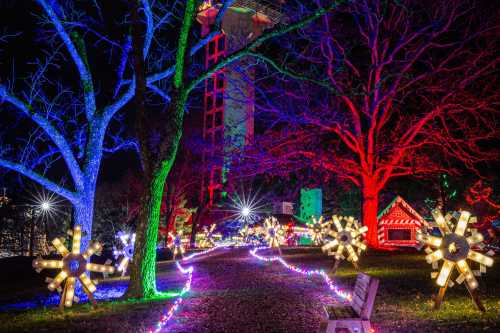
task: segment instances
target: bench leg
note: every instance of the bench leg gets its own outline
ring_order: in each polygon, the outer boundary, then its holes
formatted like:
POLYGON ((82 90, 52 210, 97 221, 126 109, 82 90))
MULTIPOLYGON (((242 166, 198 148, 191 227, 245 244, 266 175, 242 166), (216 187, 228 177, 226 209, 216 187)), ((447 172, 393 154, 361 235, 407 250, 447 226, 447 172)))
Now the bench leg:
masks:
POLYGON ((327 324, 327 327, 325 333, 335 333, 335 332, 337 325, 337 321, 331 320, 329 320, 327 324))
POLYGON ((363 333, 371 333, 371 326, 370 321, 362 321, 363 333))

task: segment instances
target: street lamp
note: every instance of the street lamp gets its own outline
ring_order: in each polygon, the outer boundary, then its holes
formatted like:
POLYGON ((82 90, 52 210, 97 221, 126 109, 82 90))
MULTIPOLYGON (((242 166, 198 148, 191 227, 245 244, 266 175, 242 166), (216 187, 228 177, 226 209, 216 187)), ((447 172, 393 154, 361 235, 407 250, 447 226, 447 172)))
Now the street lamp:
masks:
POLYGON ((48 212, 52 207, 51 202, 47 201, 43 201, 40 205, 40 209, 45 212, 48 212))
POLYGON ((251 212, 250 208, 245 206, 246 207, 243 207, 241 211, 241 215, 246 218, 247 217, 249 216, 251 212))

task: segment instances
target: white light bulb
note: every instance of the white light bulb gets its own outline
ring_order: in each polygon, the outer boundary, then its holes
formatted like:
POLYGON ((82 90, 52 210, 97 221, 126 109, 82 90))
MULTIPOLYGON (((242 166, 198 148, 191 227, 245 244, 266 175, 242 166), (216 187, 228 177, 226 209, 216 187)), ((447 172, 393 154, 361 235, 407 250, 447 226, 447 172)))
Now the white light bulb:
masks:
POLYGON ((50 210, 51 206, 50 203, 45 201, 46 202, 42 202, 41 205, 41 209, 45 211, 46 211, 50 210))
POLYGON ((246 217, 250 215, 250 208, 248 207, 243 207, 241 213, 244 217, 246 217))

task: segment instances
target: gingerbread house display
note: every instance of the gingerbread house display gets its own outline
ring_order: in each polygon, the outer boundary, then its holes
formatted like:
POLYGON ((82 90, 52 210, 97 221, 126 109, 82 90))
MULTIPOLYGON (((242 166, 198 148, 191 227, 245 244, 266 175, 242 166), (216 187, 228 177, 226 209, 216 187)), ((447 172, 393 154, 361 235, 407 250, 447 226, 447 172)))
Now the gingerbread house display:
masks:
POLYGON ((428 227, 427 223, 404 199, 398 196, 378 215, 378 234, 379 244, 382 246, 418 247, 419 243, 416 237, 418 231, 428 227))

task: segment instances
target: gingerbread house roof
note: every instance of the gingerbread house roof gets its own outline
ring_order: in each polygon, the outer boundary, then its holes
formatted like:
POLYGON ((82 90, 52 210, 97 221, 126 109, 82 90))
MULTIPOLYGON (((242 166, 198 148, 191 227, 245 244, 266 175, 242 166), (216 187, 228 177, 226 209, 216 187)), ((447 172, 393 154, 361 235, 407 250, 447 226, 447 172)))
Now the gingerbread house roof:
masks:
POLYGON ((418 224, 423 224, 427 225, 427 223, 423 217, 417 212, 400 196, 396 196, 392 201, 385 209, 381 211, 377 217, 379 224, 394 223, 397 221, 391 216, 394 211, 398 209, 402 209, 406 216, 407 217, 401 217, 400 223, 412 223, 412 221, 418 221, 418 224), (391 218, 386 221, 387 217, 391 218))

